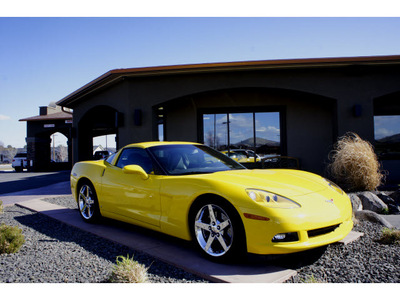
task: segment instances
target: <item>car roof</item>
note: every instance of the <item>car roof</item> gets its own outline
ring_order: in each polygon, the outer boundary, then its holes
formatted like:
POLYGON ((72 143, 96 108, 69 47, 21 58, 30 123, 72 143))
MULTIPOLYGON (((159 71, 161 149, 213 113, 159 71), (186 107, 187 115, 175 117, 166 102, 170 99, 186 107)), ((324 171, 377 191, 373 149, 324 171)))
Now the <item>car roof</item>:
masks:
POLYGON ((188 142, 174 141, 169 142, 163 141, 165 142, 155 141, 151 141, 149 142, 134 143, 132 144, 127 145, 123 148, 135 147, 142 148, 147 148, 156 146, 169 145, 200 145, 202 144, 192 142, 188 142))

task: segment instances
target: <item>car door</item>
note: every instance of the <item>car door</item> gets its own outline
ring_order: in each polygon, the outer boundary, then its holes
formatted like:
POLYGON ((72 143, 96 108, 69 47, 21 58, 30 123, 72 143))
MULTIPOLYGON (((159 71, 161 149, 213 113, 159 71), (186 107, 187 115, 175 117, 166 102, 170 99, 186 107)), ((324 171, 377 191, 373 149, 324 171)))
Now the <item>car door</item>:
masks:
POLYGON ((153 164, 146 150, 139 148, 127 148, 123 149, 115 164, 116 165, 108 164, 102 177, 102 200, 100 204, 103 211, 130 218, 134 224, 134 220, 157 226, 160 226, 160 215, 161 211, 159 189, 160 191, 160 183, 159 176, 153 174, 153 164), (138 174, 128 174, 124 172, 123 168, 128 165, 140 165, 149 176, 146 180, 138 174))

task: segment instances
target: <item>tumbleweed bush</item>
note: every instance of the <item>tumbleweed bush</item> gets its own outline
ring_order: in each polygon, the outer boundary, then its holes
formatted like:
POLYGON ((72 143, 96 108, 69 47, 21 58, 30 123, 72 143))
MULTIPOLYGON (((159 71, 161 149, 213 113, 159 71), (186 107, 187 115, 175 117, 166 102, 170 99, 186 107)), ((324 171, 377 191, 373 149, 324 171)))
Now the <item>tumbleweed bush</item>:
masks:
POLYGON ((383 173, 380 170, 380 166, 377 157, 371 144, 368 142, 362 139, 355 133, 349 133, 339 139, 334 149, 331 153, 331 158, 332 162, 329 167, 331 173, 338 183, 343 185, 343 187, 349 191, 368 191, 375 190, 381 183, 384 177, 383 173))
POLYGON ((143 283, 148 282, 148 276, 147 272, 148 268, 138 262, 133 260, 133 257, 129 259, 129 254, 127 257, 121 256, 116 257, 116 265, 113 266, 112 273, 110 278, 110 282, 117 283, 143 283))
POLYGON ((3 224, 0 225, 0 254, 8 253, 14 253, 18 251, 22 246, 25 242, 25 239, 20 228, 7 225, 3 223, 3 224))

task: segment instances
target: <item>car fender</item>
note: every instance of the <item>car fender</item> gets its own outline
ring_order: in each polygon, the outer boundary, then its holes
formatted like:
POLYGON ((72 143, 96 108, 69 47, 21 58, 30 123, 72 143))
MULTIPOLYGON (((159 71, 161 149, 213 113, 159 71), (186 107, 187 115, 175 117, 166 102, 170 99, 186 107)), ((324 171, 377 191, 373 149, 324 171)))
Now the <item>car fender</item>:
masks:
POLYGON ((104 161, 86 161, 82 162, 79 162, 74 165, 71 171, 70 181, 71 183, 71 191, 74 198, 77 202, 78 194, 78 189, 80 184, 82 180, 86 180, 90 181, 93 185, 96 191, 98 197, 98 201, 101 202, 101 179, 103 175, 105 168, 104 161))

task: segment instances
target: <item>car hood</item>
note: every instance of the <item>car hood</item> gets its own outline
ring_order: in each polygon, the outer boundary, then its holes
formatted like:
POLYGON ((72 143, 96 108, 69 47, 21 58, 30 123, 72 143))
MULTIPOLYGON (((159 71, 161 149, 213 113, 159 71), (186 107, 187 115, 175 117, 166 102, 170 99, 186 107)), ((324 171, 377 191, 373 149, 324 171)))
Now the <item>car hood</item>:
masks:
POLYGON ((218 172, 208 175, 215 180, 229 184, 239 185, 245 188, 253 188, 267 191, 288 197, 299 196, 322 191, 328 188, 328 184, 321 178, 323 177, 311 173, 295 170, 279 170, 272 169, 270 170, 237 170, 218 172))

